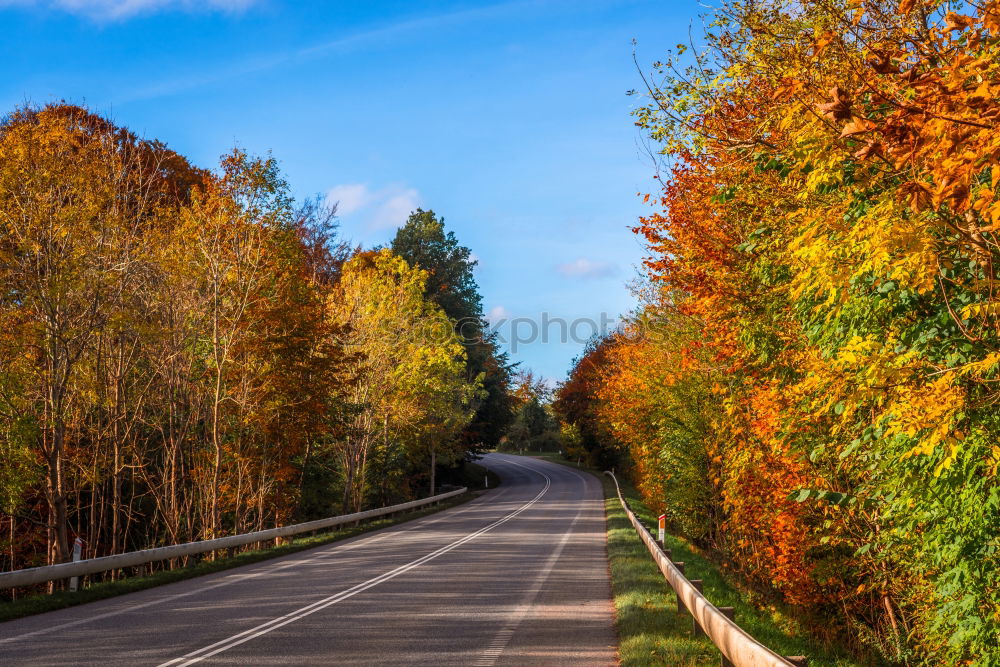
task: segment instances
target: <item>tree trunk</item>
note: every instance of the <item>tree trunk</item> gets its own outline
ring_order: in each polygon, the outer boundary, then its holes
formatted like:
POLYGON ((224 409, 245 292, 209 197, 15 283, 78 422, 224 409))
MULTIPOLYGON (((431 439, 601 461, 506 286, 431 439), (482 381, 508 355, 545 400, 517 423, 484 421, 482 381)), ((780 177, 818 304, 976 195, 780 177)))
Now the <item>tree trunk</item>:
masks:
POLYGON ((67 516, 67 503, 64 486, 62 451, 64 440, 64 426, 61 421, 57 421, 55 426, 52 445, 48 458, 48 472, 46 482, 46 498, 49 510, 50 548, 50 561, 54 563, 68 562, 70 555, 68 544, 67 516))

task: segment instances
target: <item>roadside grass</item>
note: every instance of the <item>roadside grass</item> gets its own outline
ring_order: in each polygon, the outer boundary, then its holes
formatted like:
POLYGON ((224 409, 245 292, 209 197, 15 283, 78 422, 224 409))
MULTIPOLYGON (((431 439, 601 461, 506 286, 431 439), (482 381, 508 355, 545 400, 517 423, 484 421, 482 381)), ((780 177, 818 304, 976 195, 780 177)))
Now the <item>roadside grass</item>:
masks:
POLYGON ((67 591, 34 594, 17 600, 0 602, 0 622, 92 602, 272 559, 421 518, 466 503, 482 494, 484 475, 490 474, 490 489, 499 485, 499 477, 477 464, 467 463, 463 477, 470 492, 441 502, 438 506, 399 514, 394 517, 367 522, 359 525, 293 539, 281 545, 247 551, 214 560, 202 560, 192 565, 171 570, 164 570, 145 575, 131 576, 120 580, 94 583, 75 592, 67 591))
MULTIPOLYGON (((600 478, 604 490, 607 521, 608 553, 619 640, 619 655, 622 665, 719 665, 720 654, 708 638, 693 636, 693 620, 686 612, 678 613, 676 597, 633 527, 619 501, 612 480, 597 470, 580 467, 600 478)), ((845 651, 825 645, 809 636, 791 615, 776 605, 762 610, 750 604, 735 581, 683 539, 666 534, 666 547, 672 550, 673 560, 685 563, 685 575, 690 579, 702 579, 705 596, 716 606, 729 606, 735 609, 737 623, 753 637, 781 655, 806 655, 811 667, 848 667, 862 664, 845 651)), ((655 531, 656 517, 641 501, 637 492, 627 481, 619 480, 623 495, 642 523, 655 531)), ((531 456, 571 467, 578 467, 556 454, 536 454, 531 456)))

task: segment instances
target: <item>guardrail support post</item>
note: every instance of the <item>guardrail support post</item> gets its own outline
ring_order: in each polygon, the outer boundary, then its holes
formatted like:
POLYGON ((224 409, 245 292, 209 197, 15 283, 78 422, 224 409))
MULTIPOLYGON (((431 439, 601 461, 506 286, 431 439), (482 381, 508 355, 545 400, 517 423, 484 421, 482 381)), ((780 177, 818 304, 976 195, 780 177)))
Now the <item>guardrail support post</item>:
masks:
MULTIPOLYGON (((733 607, 717 607, 720 612, 730 620, 735 622, 735 611, 733 607)), ((721 667, 734 667, 732 662, 723 654, 721 657, 721 667)))
MULTIPOLYGON (((81 538, 76 537, 74 543, 72 555, 72 561, 77 562, 81 560, 83 542, 81 538)), ((71 577, 69 587, 70 591, 76 592, 78 588, 79 577, 71 577)))
MULTIPOLYGON (((663 548, 655 541, 647 528, 629 508, 612 473, 606 472, 615 482, 619 500, 633 526, 638 533, 654 560, 661 569, 666 580, 676 590, 683 589, 686 595, 695 597, 695 604, 709 621, 703 631, 717 647, 725 647, 725 650, 734 655, 739 655, 742 665, 765 665, 769 666, 806 664, 799 661, 801 657, 783 658, 747 634, 736 626, 737 634, 729 624, 720 624, 720 616, 734 624, 734 609, 713 607, 709 602, 707 607, 700 603, 707 602, 700 587, 697 587, 684 577, 684 562, 673 562, 671 551, 663 548), (675 568, 667 568, 663 557, 673 564, 675 568), (681 575, 679 581, 674 571, 681 575)), ((731 661, 723 653, 722 666, 731 665, 731 661)), ((678 611, 686 609, 678 593, 678 611)))
MULTIPOLYGON (((679 593, 676 594, 677 606, 677 612, 682 613, 687 611, 685 606, 679 593)), ((674 567, 683 575, 685 571, 685 562, 673 562, 674 567)))
MULTIPOLYGON (((692 633, 693 637, 705 636, 705 634, 696 617, 692 613, 692 633)), ((689 581, 699 593, 703 593, 703 580, 689 580, 689 581)))

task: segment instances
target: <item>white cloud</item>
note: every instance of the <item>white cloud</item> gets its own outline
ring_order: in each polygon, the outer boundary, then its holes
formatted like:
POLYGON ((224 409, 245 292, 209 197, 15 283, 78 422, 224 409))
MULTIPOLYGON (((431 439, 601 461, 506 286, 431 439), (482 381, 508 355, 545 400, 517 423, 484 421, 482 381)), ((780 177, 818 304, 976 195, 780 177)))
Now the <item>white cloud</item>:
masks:
POLYGON ((162 10, 179 9, 185 11, 197 11, 212 10, 232 12, 242 11, 259 0, 0 0, 0 6, 36 6, 64 11, 98 20, 121 20, 140 14, 162 10))
POLYGON ((612 264, 607 262, 592 260, 585 258, 579 258, 571 262, 563 264, 558 267, 558 272, 567 277, 590 279, 594 279, 608 277, 615 275, 617 271, 616 267, 612 264))
POLYGON ((492 323, 497 323, 501 321, 510 319, 511 315, 509 311, 502 305, 499 305, 492 308, 487 315, 487 319, 492 323))
MULTIPOLYGON (((419 193, 414 188, 406 188, 393 192, 384 192, 384 198, 369 220, 368 224, 370 229, 382 229, 393 228, 403 225, 412 211, 419 207, 420 201, 419 193)), ((392 191, 392 187, 384 190, 392 191)))
POLYGON ((393 184, 374 190, 366 184, 341 184, 333 187, 327 192, 326 199, 329 204, 337 204, 338 214, 343 217, 356 219, 369 231, 394 228, 403 225, 411 212, 421 206, 420 193, 414 188, 398 184, 393 184))
POLYGON ((365 207, 370 200, 371 194, 365 184, 344 184, 335 186, 328 191, 326 196, 327 202, 331 205, 336 203, 338 215, 347 216, 365 207))

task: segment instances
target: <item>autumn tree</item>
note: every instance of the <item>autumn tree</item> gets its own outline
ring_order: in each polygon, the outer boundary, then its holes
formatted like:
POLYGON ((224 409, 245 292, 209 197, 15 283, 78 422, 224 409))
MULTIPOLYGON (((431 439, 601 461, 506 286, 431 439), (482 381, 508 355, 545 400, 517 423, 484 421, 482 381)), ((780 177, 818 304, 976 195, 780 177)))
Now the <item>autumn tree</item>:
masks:
POLYGON ((478 260, 473 259, 470 249, 460 244, 452 231, 445 232, 444 220, 431 211, 417 209, 397 231, 390 248, 412 265, 427 271, 426 297, 438 305, 454 323, 455 330, 466 350, 466 374, 470 382, 479 379, 486 394, 477 401, 475 415, 463 433, 465 444, 470 450, 495 447, 514 417, 510 395, 514 367, 507 353, 501 349, 496 332, 489 332, 489 325, 483 316, 481 295, 473 272, 478 260))
MULTIPOLYGON (((465 348, 452 321, 427 291, 428 274, 389 251, 355 253, 337 237, 336 212, 315 199, 296 206, 273 157, 258 158, 236 149, 223 157, 216 173, 196 168, 160 142, 140 138, 106 118, 69 104, 15 110, 0 122, 0 518, 4 570, 68 560, 73 537, 84 539, 84 558, 253 530, 411 498, 437 486, 436 460, 449 464, 464 460, 469 440, 461 438, 483 397, 480 371, 470 375, 465 348)), ((499 378, 510 369, 502 355, 493 355, 499 378)))
MULTIPOLYGON (((125 301, 140 280, 143 267, 142 235, 150 229, 156 208, 176 204, 198 176, 184 161, 154 142, 146 142, 79 107, 57 104, 40 109, 24 108, 9 115, 0 127, 0 282, 3 286, 0 317, 4 334, 0 341, 0 356, 3 360, 8 433, 34 434, 32 446, 44 460, 50 563, 70 558, 67 509, 69 448, 84 417, 100 407, 94 403, 94 372, 120 389, 129 382, 120 371, 107 374, 116 356, 121 361, 132 343, 111 332, 120 323, 125 301), (102 360, 88 355, 96 350, 102 360)), ((125 437, 123 420, 135 424, 135 412, 127 418, 115 402, 100 427, 109 430, 116 448, 125 437)), ((113 476, 121 473, 120 449, 116 449, 113 476)), ((112 485, 120 489, 120 477, 112 485)))
POLYGON ((332 371, 340 362, 325 313, 324 286, 335 280, 338 248, 329 231, 319 232, 317 211, 294 214, 272 162, 236 153, 225 159, 220 177, 195 168, 159 142, 145 140, 80 107, 58 104, 12 112, 0 126, 0 431, 2 511, 10 521, 9 568, 38 563, 36 525, 45 526, 41 563, 67 559, 72 536, 84 537, 87 557, 284 521, 296 509, 298 466, 308 464, 302 450, 327 432, 326 408, 338 391, 332 371))
POLYGON ((578 447, 577 456, 582 458, 590 465, 609 469, 616 466, 617 460, 616 445, 598 414, 598 390, 604 367, 607 362, 607 350, 615 344, 614 336, 604 338, 591 340, 580 357, 574 360, 568 378, 557 387, 553 403, 554 412, 562 423, 572 427, 571 441, 578 447))
MULTIPOLYGON (((433 492, 436 457, 443 455, 450 457, 462 455, 449 446, 456 434, 467 425, 470 415, 469 405, 479 388, 479 382, 466 380, 464 350, 449 319, 438 305, 425 299, 427 272, 413 267, 389 250, 360 253, 345 264, 340 282, 330 298, 330 318, 343 329, 342 344, 352 360, 347 373, 353 382, 349 399, 356 413, 349 433, 338 446, 344 479, 343 508, 356 511, 363 505, 372 479, 370 468, 373 456, 383 460, 401 460, 393 452, 420 459, 425 450, 430 457, 430 487, 433 492), (413 442, 421 443, 417 452, 411 449, 413 442)), ((385 478, 389 471, 381 470, 378 476, 385 478)))
POLYGON ((940 664, 995 663, 1000 566, 991 542, 997 520, 995 384, 1000 349, 994 304, 998 166, 996 90, 1000 89, 1000 4, 956 5, 930 0, 827 2, 774 1, 762 3, 725 3, 708 17, 703 51, 675 53, 642 77, 647 101, 636 110, 636 122, 662 148, 662 190, 646 198, 655 209, 635 228, 650 248, 646 266, 652 287, 640 318, 683 327, 665 344, 630 340, 617 349, 595 395, 578 391, 584 405, 597 405, 598 422, 628 443, 640 487, 677 512, 694 501, 715 527, 712 541, 743 575, 811 615, 815 629, 848 637, 891 660, 940 664), (677 477, 678 458, 698 475, 677 477), (689 401, 704 401, 713 409, 699 415, 689 401))

